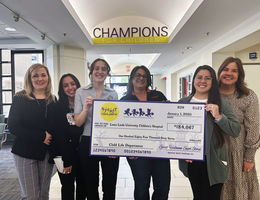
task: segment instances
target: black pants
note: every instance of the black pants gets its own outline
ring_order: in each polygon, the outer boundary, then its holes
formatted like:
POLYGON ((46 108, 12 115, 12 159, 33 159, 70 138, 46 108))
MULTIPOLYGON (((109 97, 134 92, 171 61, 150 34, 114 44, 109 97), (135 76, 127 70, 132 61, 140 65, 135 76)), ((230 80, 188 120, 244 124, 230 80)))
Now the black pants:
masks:
POLYGON ((80 143, 79 148, 80 166, 81 170, 81 174, 83 175, 85 187, 85 196, 89 200, 99 200, 98 185, 99 187, 99 163, 101 163, 102 173, 103 177, 102 178, 102 182, 103 200, 114 200, 115 198, 117 175, 119 164, 119 158, 113 158, 93 156, 89 156, 90 137, 83 136, 80 143))
POLYGON ((223 184, 221 183, 210 186, 207 170, 207 166, 206 162, 194 161, 191 163, 189 163, 188 167, 188 171, 189 181, 190 181, 194 197, 194 200, 220 200, 220 197, 223 184))
MULTIPOLYGON (((70 174, 63 174, 58 172, 58 173, 62 187, 61 188, 61 194, 62 200, 74 200, 75 184, 76 181, 76 200, 80 199, 84 199, 84 196, 82 196, 84 192, 84 187, 82 177, 80 173, 79 164, 79 158, 76 158, 75 161, 72 166, 72 170, 70 174)), ((77 156, 76 154, 75 156, 77 156)))
POLYGON ((149 192, 150 184, 151 176, 152 178, 154 191, 152 195, 152 200, 167 200, 170 186, 170 180, 171 176, 170 171, 170 163, 169 159, 144 158, 131 159, 127 158, 128 162, 130 166, 133 176, 135 184, 134 195, 134 199, 137 200, 149 200, 150 198, 149 192))

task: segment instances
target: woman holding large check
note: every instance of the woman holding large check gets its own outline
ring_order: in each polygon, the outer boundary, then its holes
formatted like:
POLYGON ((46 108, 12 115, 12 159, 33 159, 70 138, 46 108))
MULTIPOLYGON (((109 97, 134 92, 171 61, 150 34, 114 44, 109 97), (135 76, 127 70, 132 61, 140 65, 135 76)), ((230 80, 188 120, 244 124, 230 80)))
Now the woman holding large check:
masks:
POLYGON ((74 112, 75 114, 75 122, 78 127, 84 125, 84 130, 80 142, 78 152, 79 152, 80 164, 81 172, 84 180, 85 188, 85 195, 82 200, 86 198, 92 200, 98 200, 99 198, 98 185, 99 187, 99 163, 101 163, 102 173, 102 182, 103 200, 115 200, 115 195, 116 185, 118 168, 119 164, 119 157, 91 156, 89 155, 91 124, 92 116, 91 118, 93 98, 94 99, 117 100, 118 98, 116 91, 108 87, 106 87, 104 83, 110 71, 110 67, 108 63, 103 59, 96 59, 91 65, 89 75, 92 82, 88 86, 80 88, 76 91, 74 112))
POLYGON ((207 114, 206 121, 205 144, 205 157, 204 161, 179 160, 179 164, 180 170, 189 178, 194 196, 194 200, 219 200, 223 184, 227 178, 229 168, 229 164, 226 144, 225 141, 225 137, 238 137, 240 130, 240 125, 236 117, 233 112, 231 104, 226 100, 221 98, 218 88, 218 84, 215 72, 210 66, 205 65, 197 68, 193 77, 192 88, 192 92, 190 96, 181 99, 179 102, 193 102, 206 103, 206 108, 207 114))
MULTIPOLYGON (((127 159, 131 169, 135 183, 134 196, 135 200, 149 200, 149 190, 151 177, 152 177, 154 190, 152 197, 152 199, 157 200, 164 200, 168 199, 169 188, 170 184, 170 163, 169 159, 146 158, 128 157, 127 159)), ((167 101, 166 97, 160 92, 155 90, 150 90, 149 88, 151 85, 151 75, 148 69, 144 66, 136 66, 131 72, 126 95, 120 100, 143 101, 167 101)))

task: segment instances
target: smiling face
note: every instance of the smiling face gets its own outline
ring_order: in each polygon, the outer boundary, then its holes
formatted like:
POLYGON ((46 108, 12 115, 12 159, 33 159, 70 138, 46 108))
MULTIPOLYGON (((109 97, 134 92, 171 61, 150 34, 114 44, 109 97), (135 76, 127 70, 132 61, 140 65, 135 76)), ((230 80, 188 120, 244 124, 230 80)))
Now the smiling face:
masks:
POLYGON ((94 69, 92 75, 93 82, 100 83, 100 82, 104 82, 108 74, 108 70, 107 67, 103 61, 97 61, 95 64, 94 69))
POLYGON ((62 84, 62 86, 65 94, 70 98, 74 98, 75 96, 75 95, 77 88, 75 81, 69 76, 67 76, 63 79, 62 84))
POLYGON ((134 90, 138 89, 139 90, 145 90, 147 86, 147 76, 144 70, 142 69, 138 69, 135 74, 132 80, 134 88, 134 90))
POLYGON ((47 88, 49 79, 46 69, 42 67, 41 66, 40 68, 33 70, 31 74, 31 80, 34 92, 36 90, 45 90, 47 88))
POLYGON ((221 82, 221 84, 230 86, 234 86, 235 88, 235 85, 238 79, 239 74, 237 64, 234 62, 229 63, 226 67, 224 67, 220 74, 219 79, 221 82))
POLYGON ((203 70, 205 69, 201 70, 197 73, 195 78, 194 81, 194 86, 196 90, 196 95, 201 96, 207 96, 212 86, 212 78, 210 72, 207 70, 203 70))

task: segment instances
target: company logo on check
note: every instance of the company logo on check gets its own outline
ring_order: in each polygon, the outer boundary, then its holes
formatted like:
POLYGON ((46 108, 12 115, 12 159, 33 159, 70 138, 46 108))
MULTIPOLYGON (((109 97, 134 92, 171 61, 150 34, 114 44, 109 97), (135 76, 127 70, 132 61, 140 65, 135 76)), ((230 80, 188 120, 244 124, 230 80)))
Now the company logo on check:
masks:
POLYGON ((111 102, 106 102, 108 103, 103 104, 100 110, 100 114, 103 120, 108 121, 114 121, 119 115, 119 109, 117 105, 115 103, 111 102))
POLYGON ((133 117, 147 117, 149 118, 153 116, 155 114, 151 111, 153 110, 149 108, 145 109, 141 108, 137 109, 133 108, 135 109, 126 108, 128 109, 124 110, 124 116, 133 117))

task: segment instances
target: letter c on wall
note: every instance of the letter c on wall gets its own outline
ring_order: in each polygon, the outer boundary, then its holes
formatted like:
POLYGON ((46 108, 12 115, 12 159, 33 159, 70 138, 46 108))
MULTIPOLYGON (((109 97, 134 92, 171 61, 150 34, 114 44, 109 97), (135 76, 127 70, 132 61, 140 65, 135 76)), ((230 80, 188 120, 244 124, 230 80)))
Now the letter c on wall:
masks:
POLYGON ((98 37, 96 34, 96 30, 101 31, 101 29, 100 28, 96 28, 93 30, 93 34, 95 38, 100 38, 101 36, 101 35, 100 33, 98 37))

